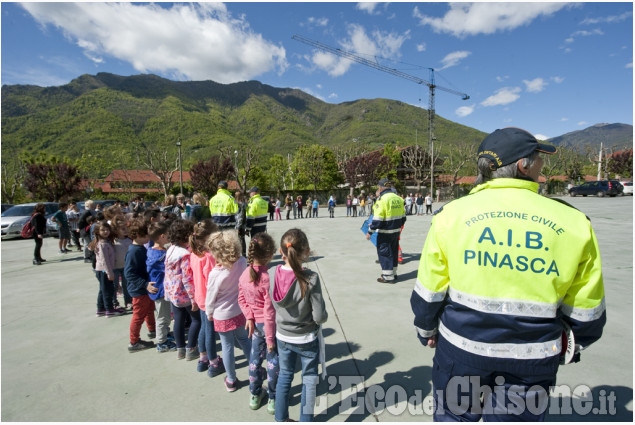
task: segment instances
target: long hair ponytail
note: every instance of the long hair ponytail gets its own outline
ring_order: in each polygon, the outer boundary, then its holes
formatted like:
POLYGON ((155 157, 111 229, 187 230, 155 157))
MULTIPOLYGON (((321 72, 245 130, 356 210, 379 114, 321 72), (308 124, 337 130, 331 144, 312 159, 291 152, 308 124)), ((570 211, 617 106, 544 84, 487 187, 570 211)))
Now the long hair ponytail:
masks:
POLYGON ((287 258, 289 264, 294 272, 300 286, 302 299, 307 292, 309 284, 302 266, 303 262, 307 259, 310 251, 308 240, 305 233, 299 229, 290 229, 281 237, 281 249, 283 253, 287 258))

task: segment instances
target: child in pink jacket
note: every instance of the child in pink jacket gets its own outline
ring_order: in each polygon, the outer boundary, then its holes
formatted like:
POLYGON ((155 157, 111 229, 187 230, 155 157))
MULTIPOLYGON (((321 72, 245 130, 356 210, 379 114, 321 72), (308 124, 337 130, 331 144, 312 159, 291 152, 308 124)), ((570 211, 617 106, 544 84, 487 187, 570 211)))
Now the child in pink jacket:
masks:
POLYGON ((250 408, 254 410, 258 409, 266 393, 262 389, 264 377, 267 376, 268 384, 268 413, 275 414, 275 391, 279 369, 277 352, 275 342, 275 311, 270 294, 270 281, 268 271, 268 265, 274 254, 276 247, 272 238, 266 233, 260 233, 252 239, 248 251, 248 260, 249 266, 242 274, 239 281, 239 293, 238 302, 247 322, 246 326, 249 332, 252 344, 249 362, 250 398, 250 408), (261 367, 265 357, 267 361, 267 370, 261 367))

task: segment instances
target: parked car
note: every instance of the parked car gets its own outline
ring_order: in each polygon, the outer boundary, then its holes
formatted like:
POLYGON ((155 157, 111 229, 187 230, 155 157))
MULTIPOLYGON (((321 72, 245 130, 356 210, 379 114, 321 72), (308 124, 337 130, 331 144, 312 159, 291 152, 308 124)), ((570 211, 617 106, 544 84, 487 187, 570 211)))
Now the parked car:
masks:
POLYGON ((1 213, 5 212, 5 211, 14 206, 14 204, 1 204, 1 213))
POLYGON ((579 195, 585 196, 590 195, 594 195, 601 197, 608 195, 612 197, 622 194, 623 187, 618 180, 601 180, 597 181, 586 182, 569 190, 569 195, 573 197, 579 195))
MULTIPOLYGON (((1 214, 1 239, 19 238, 21 234, 22 228, 27 221, 31 218, 36 203, 27 203, 13 206, 1 214)), ((46 217, 47 219, 55 213, 58 209, 58 203, 54 202, 45 202, 46 217)))
MULTIPOLYGON (((48 217, 46 222, 47 232, 50 236, 52 236, 56 238, 59 237, 59 234, 56 223, 55 223, 48 217)), ((106 208, 110 206, 115 204, 116 200, 93 200, 95 206, 100 205, 102 212, 106 208)), ((80 211, 80 215, 85 209, 85 201, 76 202, 80 211)))
POLYGON ((624 181, 619 182, 622 184, 623 188, 623 195, 628 195, 633 196, 633 183, 634 182, 624 181))

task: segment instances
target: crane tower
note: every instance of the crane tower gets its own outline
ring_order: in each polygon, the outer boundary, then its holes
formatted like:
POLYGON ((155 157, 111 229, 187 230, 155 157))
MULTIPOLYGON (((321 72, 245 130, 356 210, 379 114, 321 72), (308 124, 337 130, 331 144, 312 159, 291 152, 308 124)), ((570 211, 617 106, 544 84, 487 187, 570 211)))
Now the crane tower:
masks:
POLYGON ((411 81, 417 84, 426 85, 429 89, 429 107, 428 111, 429 131, 430 165, 431 186, 430 190, 433 197, 434 195, 434 142, 435 138, 434 133, 435 107, 435 90, 441 90, 456 95, 461 96, 462 100, 466 100, 470 98, 468 95, 449 88, 438 86, 435 83, 433 68, 428 68, 430 72, 430 81, 405 73, 396 69, 384 66, 378 63, 344 50, 326 45, 317 41, 312 40, 299 35, 294 35, 292 39, 314 47, 321 50, 353 61, 361 64, 411 81))

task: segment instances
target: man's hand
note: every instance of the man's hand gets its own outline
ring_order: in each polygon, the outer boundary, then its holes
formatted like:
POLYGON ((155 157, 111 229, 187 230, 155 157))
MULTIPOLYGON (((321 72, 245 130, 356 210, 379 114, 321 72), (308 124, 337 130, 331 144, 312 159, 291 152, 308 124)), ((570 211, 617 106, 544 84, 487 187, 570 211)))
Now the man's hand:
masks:
POLYGON ((158 288, 157 288, 153 285, 157 282, 149 282, 146 289, 147 289, 148 292, 152 294, 156 294, 158 292, 158 288))
POLYGON ((430 348, 436 348, 437 344, 437 335, 433 336, 428 339, 428 344, 426 345, 430 348))
POLYGON ((367 233, 366 236, 366 240, 370 240, 371 234, 372 233, 367 233))

